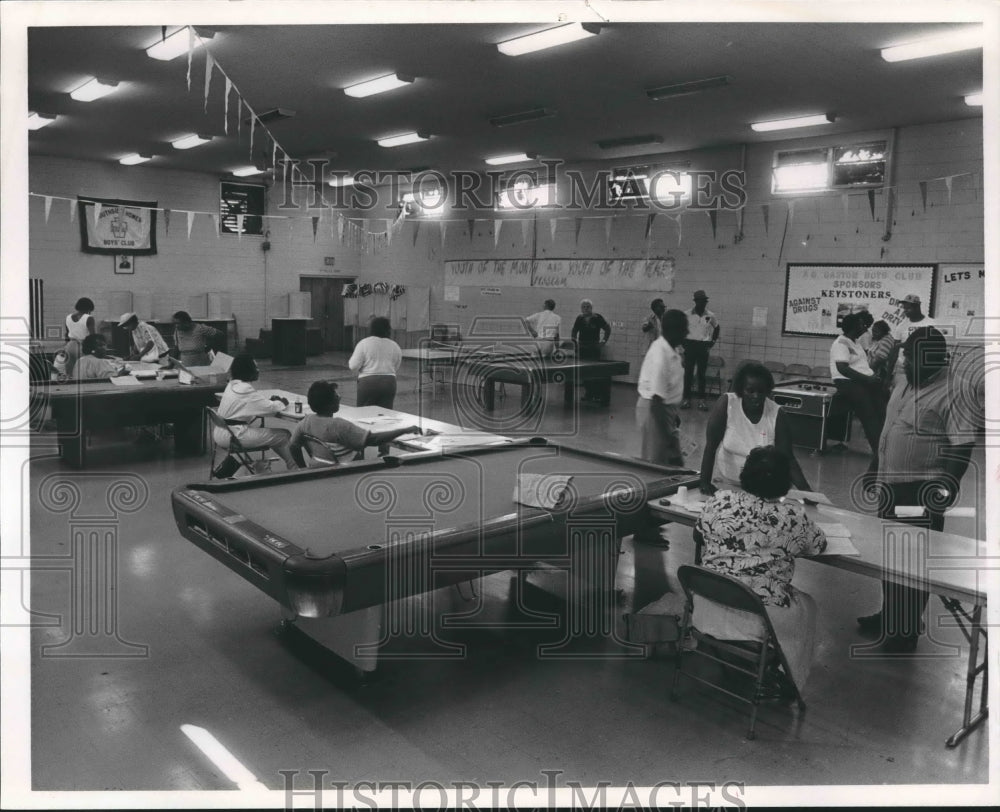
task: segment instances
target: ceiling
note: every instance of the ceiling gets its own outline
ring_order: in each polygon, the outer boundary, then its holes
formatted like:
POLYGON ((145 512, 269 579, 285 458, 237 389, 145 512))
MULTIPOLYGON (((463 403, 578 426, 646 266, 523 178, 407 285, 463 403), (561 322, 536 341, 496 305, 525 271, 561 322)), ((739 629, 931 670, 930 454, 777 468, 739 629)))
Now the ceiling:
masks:
MULTIPOLYGON (((982 89, 982 50, 892 64, 881 60, 878 49, 962 26, 930 23, 609 23, 587 40, 518 57, 501 55, 495 43, 551 26, 534 24, 483 24, 220 26, 206 48, 257 114, 279 107, 296 112, 294 117, 267 125, 280 146, 292 158, 328 158, 332 170, 386 169, 486 170, 486 156, 526 152, 575 164, 786 138, 790 133, 757 134, 749 129, 749 122, 812 113, 836 113, 836 123, 791 132, 791 136, 842 133, 981 116, 981 108, 968 108, 962 96, 982 89), (687 97, 651 101, 644 89, 722 75, 732 77, 729 85, 687 97), (414 84, 361 100, 342 93, 346 85, 394 72, 415 76, 414 84), (554 116, 500 129, 491 125, 489 118, 540 107, 556 111, 554 116), (374 139, 409 131, 432 133, 431 141, 389 149, 379 147, 374 139), (596 141, 649 134, 661 137, 660 144, 601 150, 596 141)), ((30 133, 30 153, 110 162, 134 152, 157 156, 145 166, 223 174, 251 163, 247 125, 236 138, 236 95, 230 97, 230 133, 223 135, 224 76, 214 71, 206 114, 204 94, 205 49, 195 51, 188 91, 186 55, 167 63, 149 58, 143 50, 161 37, 159 26, 31 28, 28 33, 28 109, 61 116, 53 125, 30 133), (91 76, 122 83, 117 92, 91 103, 75 102, 67 94, 91 76), (212 133, 213 142, 187 151, 174 150, 168 142, 188 133, 212 133)), ((271 156, 258 128, 255 138, 255 161, 271 156)))

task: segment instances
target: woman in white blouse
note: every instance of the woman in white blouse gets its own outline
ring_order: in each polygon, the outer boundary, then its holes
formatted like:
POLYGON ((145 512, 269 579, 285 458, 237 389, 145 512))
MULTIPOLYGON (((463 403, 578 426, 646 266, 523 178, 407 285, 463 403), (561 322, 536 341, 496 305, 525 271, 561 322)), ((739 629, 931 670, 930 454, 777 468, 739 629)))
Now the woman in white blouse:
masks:
POLYGON ((372 405, 392 409, 396 392, 396 374, 402 360, 402 351, 398 344, 391 339, 391 325, 388 318, 377 317, 372 320, 370 328, 371 335, 358 342, 348 363, 350 369, 358 374, 358 384, 356 400, 356 406, 372 405))

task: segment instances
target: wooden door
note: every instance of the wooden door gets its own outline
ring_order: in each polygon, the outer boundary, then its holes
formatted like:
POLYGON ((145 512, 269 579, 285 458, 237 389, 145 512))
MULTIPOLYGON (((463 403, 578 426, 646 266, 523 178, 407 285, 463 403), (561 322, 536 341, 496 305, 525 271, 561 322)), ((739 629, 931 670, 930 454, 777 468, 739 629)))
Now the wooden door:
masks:
POLYGON ((320 330, 324 351, 349 349, 344 343, 344 311, 342 293, 344 285, 353 279, 317 277, 300 277, 300 292, 309 292, 311 296, 311 328, 320 330))

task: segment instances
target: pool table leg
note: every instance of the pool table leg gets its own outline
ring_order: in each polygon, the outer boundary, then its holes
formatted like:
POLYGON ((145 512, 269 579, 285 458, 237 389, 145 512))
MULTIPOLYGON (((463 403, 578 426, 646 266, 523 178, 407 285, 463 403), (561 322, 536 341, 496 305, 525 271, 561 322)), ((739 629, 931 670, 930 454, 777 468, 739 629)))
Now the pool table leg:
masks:
POLYGON ((378 664, 378 649, 385 621, 385 605, 380 605, 330 618, 312 618, 294 617, 287 609, 282 608, 283 619, 361 672, 369 673, 375 670, 378 664))

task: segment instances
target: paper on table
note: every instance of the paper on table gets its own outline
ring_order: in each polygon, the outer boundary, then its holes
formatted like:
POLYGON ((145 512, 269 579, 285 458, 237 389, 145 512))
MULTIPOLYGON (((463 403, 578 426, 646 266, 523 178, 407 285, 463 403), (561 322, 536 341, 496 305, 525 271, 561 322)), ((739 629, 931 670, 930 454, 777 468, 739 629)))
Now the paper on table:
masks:
POLYGON ((523 473, 519 474, 513 497, 516 502, 523 505, 548 509, 553 509, 563 500, 572 476, 563 475, 523 473))
POLYGON ((827 537, 832 537, 851 538, 852 536, 851 531, 847 527, 840 523, 817 523, 817 526, 822 529, 827 537))
POLYGON ((787 498, 805 500, 807 500, 821 504, 831 505, 832 503, 826 495, 822 493, 795 489, 790 489, 787 494, 787 498))
POLYGON ((141 386, 141 382, 131 375, 121 376, 111 377, 110 379, 113 384, 119 386, 141 386))
POLYGON ((860 556, 860 553, 849 538, 838 536, 827 536, 827 548, 819 555, 837 555, 860 556))

